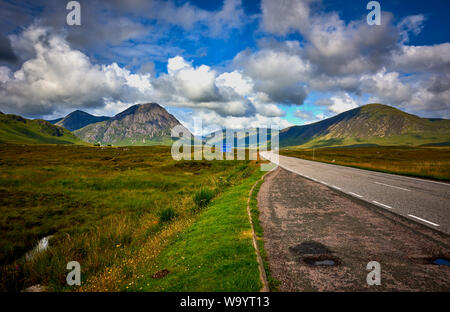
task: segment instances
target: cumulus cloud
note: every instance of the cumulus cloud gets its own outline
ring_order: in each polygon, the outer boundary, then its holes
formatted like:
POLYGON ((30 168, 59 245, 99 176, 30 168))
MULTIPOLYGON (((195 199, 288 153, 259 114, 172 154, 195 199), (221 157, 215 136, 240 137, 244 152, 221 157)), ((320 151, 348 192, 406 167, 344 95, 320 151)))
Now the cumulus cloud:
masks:
POLYGON ((238 129, 264 128, 270 128, 272 127, 282 129, 295 125, 290 122, 279 117, 268 117, 257 113, 251 116, 243 116, 239 117, 235 116, 223 116, 211 110, 199 110, 190 116, 180 116, 180 120, 187 128, 192 129, 193 133, 197 135, 205 135, 213 131, 212 129, 223 128, 240 130, 238 129), (195 121, 194 117, 202 121, 202 128, 194 127, 195 121))
POLYGON ((392 65, 394 69, 406 72, 419 71, 427 71, 431 72, 435 71, 442 72, 450 72, 450 43, 444 43, 442 44, 427 46, 402 46, 399 50, 394 52, 392 56, 392 65))
POLYGON ((248 51, 244 51, 237 55, 234 60, 234 66, 243 70, 245 74, 251 77, 255 85, 255 90, 264 93, 266 97, 265 101, 275 103, 281 103, 289 105, 302 105, 307 95, 307 90, 301 83, 309 78, 312 71, 311 65, 297 54, 292 54, 282 50, 264 49, 254 53, 248 51))
POLYGON ((284 113, 267 94, 256 88, 252 77, 238 70, 220 73, 206 65, 195 66, 180 56, 169 58, 167 66, 167 73, 156 78, 146 71, 133 73, 115 63, 104 65, 93 64, 88 56, 77 50, 71 48, 64 36, 55 32, 50 28, 33 24, 19 35, 11 36, 12 45, 19 54, 29 58, 18 71, 12 72, 8 67, 0 67, 0 110, 31 116, 36 116, 62 114, 74 109, 84 109, 103 114, 111 114, 132 104, 150 101, 155 101, 167 106, 189 107, 195 110, 213 113, 216 120, 225 121, 218 116, 225 118, 236 117, 233 121, 241 126, 246 120, 252 122, 281 117, 284 113))
POLYGON ((370 27, 364 19, 346 22, 335 12, 326 12, 315 10, 320 1, 302 0, 284 0, 278 3, 268 0, 262 2, 261 26, 266 31, 283 37, 295 31, 304 37, 303 51, 285 52, 291 57, 297 57, 312 69, 297 82, 306 86, 307 90, 331 93, 336 92, 335 96, 323 102, 323 106, 336 113, 348 108, 353 108, 357 105, 352 98, 365 94, 370 96, 369 100, 397 106, 410 112, 447 115, 450 107, 448 96, 450 82, 448 73, 450 69, 450 44, 446 43, 429 46, 415 46, 407 45, 411 37, 419 34, 422 30, 426 19, 424 15, 409 15, 395 24, 392 13, 382 12, 382 26, 370 27))
POLYGON ((241 28, 246 21, 245 14, 243 9, 241 0, 225 0, 221 8, 215 11, 210 11, 202 9, 188 2, 178 5, 176 1, 152 0, 154 1, 142 0, 125 1, 119 0, 98 0, 111 8, 127 13, 131 13, 148 18, 156 20, 161 23, 165 23, 180 26, 186 30, 191 30, 198 25, 206 27, 204 34, 213 37, 222 36, 231 30, 241 28))
POLYGON ((132 103, 148 99, 151 91, 150 75, 141 75, 133 74, 115 63, 108 65, 96 65, 91 63, 89 58, 80 51, 71 49, 64 37, 54 33, 48 28, 36 25, 32 25, 19 35, 11 37, 12 45, 21 55, 31 57, 22 64, 21 68, 13 73, 5 74, 8 70, 1 66, 0 101, 1 110, 32 116, 45 115, 77 108, 92 108, 104 106, 106 101, 112 100, 132 103))
MULTIPOLYGON (((155 99, 160 102, 171 106, 188 107, 196 109, 209 109, 222 116, 245 117, 257 114, 267 117, 281 117, 285 113, 275 104, 285 103, 290 96, 292 101, 303 101, 305 96, 302 86, 295 87, 291 80, 275 72, 267 72, 256 78, 261 72, 258 68, 253 72, 238 69, 228 72, 220 73, 206 65, 194 66, 180 56, 168 59, 167 74, 163 74, 153 81, 155 93, 155 99), (277 79, 274 74, 278 75, 277 79)), ((287 70, 289 66, 287 62, 281 70, 287 70)))
POLYGON ((331 104, 328 108, 331 112, 338 114, 358 107, 358 105, 356 101, 347 93, 344 93, 340 95, 336 95, 330 98, 331 104))

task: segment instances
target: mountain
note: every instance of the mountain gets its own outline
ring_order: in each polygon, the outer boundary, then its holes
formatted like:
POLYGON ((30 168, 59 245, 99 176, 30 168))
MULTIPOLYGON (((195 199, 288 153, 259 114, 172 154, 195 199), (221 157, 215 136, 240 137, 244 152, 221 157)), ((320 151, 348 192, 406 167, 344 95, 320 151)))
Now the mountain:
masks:
POLYGON ((15 115, 4 114, 0 112, 0 143, 32 144, 83 144, 83 142, 69 131, 62 127, 54 125, 47 121, 38 119, 32 120, 15 115))
POLYGON ((88 125, 106 120, 110 118, 105 116, 98 117, 82 111, 77 110, 66 116, 66 117, 50 121, 52 123, 65 128, 72 131, 82 128, 88 125))
POLYGON ((171 134, 171 128, 181 124, 174 116, 170 114, 162 107, 155 103, 150 103, 146 104, 139 104, 132 106, 124 111, 104 121, 88 125, 75 131, 74 134, 85 141, 92 143, 110 144, 118 146, 129 145, 150 145, 161 144, 168 145, 172 143, 171 134))
POLYGON ((450 120, 442 119, 428 119, 409 114, 392 107, 380 104, 370 104, 345 112, 328 119, 308 125, 291 127, 280 131, 280 147, 292 146, 311 147, 344 146, 385 145, 410 145, 439 144, 444 145, 450 142, 450 120))
POLYGON ((45 120, 47 121, 51 123, 51 124, 55 124, 65 118, 63 117, 58 118, 53 120, 45 120))

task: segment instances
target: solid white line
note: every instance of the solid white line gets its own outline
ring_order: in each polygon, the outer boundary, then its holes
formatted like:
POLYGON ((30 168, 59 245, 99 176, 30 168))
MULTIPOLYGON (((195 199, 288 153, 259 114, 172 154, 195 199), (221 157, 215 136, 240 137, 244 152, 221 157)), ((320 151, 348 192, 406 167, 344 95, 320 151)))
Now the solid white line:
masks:
POLYGON ((437 224, 426 220, 410 214, 407 215, 409 216, 416 219, 432 225, 438 227, 440 226, 437 224))
POLYGON ((408 191, 409 191, 411 190, 400 187, 387 184, 379 182, 373 182, 376 184, 382 185, 398 189, 408 191))
POLYGON ((376 201, 371 201, 376 204, 384 207, 390 209, 394 209, 392 207, 376 201))
POLYGON ((279 159, 282 157, 290 159, 295 159, 306 162, 310 163, 327 165, 348 169, 359 171, 367 172, 379 175, 383 175, 387 176, 398 177, 406 179, 415 180, 423 182, 426 182, 438 184, 445 185, 450 187, 450 183, 434 181, 420 178, 410 177, 398 174, 392 174, 380 172, 373 171, 366 169, 357 168, 344 166, 343 165, 339 165, 324 163, 313 161, 292 157, 287 156, 279 155, 279 159))
POLYGON ((348 193, 357 197, 361 198, 364 196, 351 192, 348 193))
POLYGON ((342 188, 332 185, 330 186, 334 188, 336 189, 341 190, 342 190, 342 188))

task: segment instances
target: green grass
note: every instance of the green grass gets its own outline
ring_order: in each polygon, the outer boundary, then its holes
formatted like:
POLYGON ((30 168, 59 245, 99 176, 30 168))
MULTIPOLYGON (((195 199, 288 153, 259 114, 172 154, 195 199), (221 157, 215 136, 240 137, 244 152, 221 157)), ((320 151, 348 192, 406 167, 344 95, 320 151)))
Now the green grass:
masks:
POLYGON ((19 116, 11 115, 7 115, 0 113, 0 143, 29 144, 87 144, 75 136, 68 130, 58 126, 53 125, 47 121, 41 120, 31 120, 23 118, 19 116))
MULTIPOLYGON (((296 147, 309 148, 316 147, 314 148, 329 147, 341 147, 363 145, 395 146, 410 146, 412 147, 427 144, 438 144, 448 142, 450 142, 450 133, 436 135, 436 133, 430 132, 426 132, 428 133, 395 135, 384 137, 375 137, 343 138, 335 139, 324 136, 313 139, 302 145, 296 147)), ((288 147, 288 144, 284 145, 288 147)))
POLYGON ((247 179, 240 184, 232 187, 226 191, 206 208, 192 226, 175 237, 159 257, 158 264, 149 272, 145 270, 141 273, 143 277, 124 290, 140 291, 259 291, 261 285, 256 257, 251 238, 251 230, 246 209, 246 204, 250 188, 262 175, 262 171, 256 171, 247 179), (169 274, 162 278, 152 278, 153 273, 167 269, 169 274))
MULTIPOLYGON (((43 145, 0 145, 0 266, 0 291, 18 291, 30 285, 39 284, 49 286, 49 290, 62 291, 116 291, 125 289, 126 285, 139 278, 140 273, 158 264, 158 256, 176 235, 188 229, 204 213, 195 213, 194 194, 205 188, 214 193, 214 203, 222 203, 221 197, 225 192, 246 182, 259 168, 256 161, 173 161, 169 147, 160 146, 148 147, 94 147, 74 145, 49 146, 43 145), (67 288, 65 283, 66 263, 74 260, 79 261, 82 268, 82 288, 67 288), (24 253, 33 248, 39 239, 51 234, 50 249, 29 261, 24 260, 24 253)), ((242 224, 227 223, 230 227, 229 231, 240 231, 242 224)), ((206 215, 210 208, 206 207, 202 210, 206 215)))
POLYGON ((272 277, 269 264, 267 257, 267 253, 264 246, 264 242, 263 238, 264 232, 262 227, 260 223, 259 216, 258 200, 257 199, 260 188, 264 181, 262 180, 258 181, 253 190, 252 194, 250 198, 250 210, 254 229, 257 240, 258 248, 260 252, 264 267, 269 287, 270 291, 274 292, 279 290, 279 286, 280 282, 272 277))
MULTIPOLYGON (((348 166, 365 169, 389 173, 405 175, 446 181, 450 181, 450 147, 419 147, 397 146, 377 147, 332 148, 318 148, 314 150, 314 159, 317 161, 348 166)), ((313 160, 313 149, 287 148, 279 151, 281 155, 296 157, 309 160, 313 160)))

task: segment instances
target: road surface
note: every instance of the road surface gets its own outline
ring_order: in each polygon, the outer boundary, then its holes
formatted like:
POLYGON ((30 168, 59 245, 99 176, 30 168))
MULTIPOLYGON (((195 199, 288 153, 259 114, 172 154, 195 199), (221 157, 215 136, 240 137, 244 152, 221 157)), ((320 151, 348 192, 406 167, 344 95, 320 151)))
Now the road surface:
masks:
POLYGON ((261 156, 287 170, 362 200, 410 219, 447 234, 450 234, 450 184, 446 183, 397 175, 383 173, 324 163, 277 155, 271 152, 260 152, 261 156))

